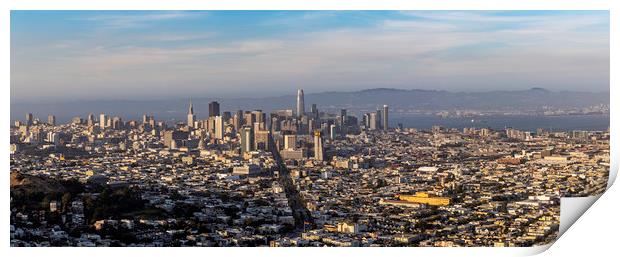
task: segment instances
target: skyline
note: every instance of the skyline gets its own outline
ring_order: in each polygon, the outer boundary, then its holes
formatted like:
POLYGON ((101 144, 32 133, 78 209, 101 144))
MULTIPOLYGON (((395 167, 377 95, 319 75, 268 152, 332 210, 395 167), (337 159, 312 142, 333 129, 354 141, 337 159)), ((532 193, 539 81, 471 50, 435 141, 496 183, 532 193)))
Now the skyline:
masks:
MULTIPOLYGON (((317 105, 317 102, 311 101, 310 105, 310 112, 306 112, 305 95, 303 89, 298 89, 294 105, 289 107, 286 103, 278 108, 266 108, 261 104, 247 109, 247 106, 243 107, 239 101, 249 104, 260 102, 280 102, 274 100, 278 98, 293 98, 292 95, 277 97, 269 100, 265 98, 248 99, 236 99, 237 105, 225 102, 222 114, 227 112, 229 117, 233 111, 239 113, 250 110, 274 114, 289 112, 296 117, 301 117, 311 113, 314 118, 324 111, 339 111, 341 116, 345 118, 349 114, 356 118, 361 114, 366 119, 381 120, 383 130, 388 130, 389 124, 402 126, 402 122, 409 125, 413 122, 418 126, 421 119, 425 120, 421 128, 439 125, 462 127, 473 126, 480 126, 496 129, 503 124, 504 128, 509 123, 521 123, 525 120, 507 118, 513 116, 517 117, 521 116, 531 120, 519 125, 520 130, 532 125, 537 129, 541 127, 549 128, 566 126, 565 129, 588 128, 587 129, 609 127, 609 114, 608 103, 591 101, 596 99, 579 99, 584 96, 577 92, 554 92, 539 88, 533 88, 526 91, 499 91, 491 92, 492 96, 508 109, 503 108, 492 110, 488 109, 490 103, 485 103, 486 109, 477 109, 472 106, 466 108, 448 109, 436 107, 428 110, 428 103, 418 99, 435 98, 441 102, 452 102, 447 98, 441 98, 437 93, 443 91, 408 91, 382 88, 366 90, 355 92, 370 96, 376 96, 383 95, 385 102, 375 102, 380 98, 374 99, 374 104, 367 102, 368 99, 353 102, 352 94, 345 97, 341 96, 327 96, 338 92, 328 92, 321 94, 311 94, 314 100, 323 99, 318 101, 322 105, 317 105), (396 112, 398 122, 388 122, 388 103, 413 102, 421 103, 418 107, 426 106, 425 108, 397 105, 396 112), (553 99, 559 97, 562 103, 571 98, 573 105, 563 106, 554 106, 553 99), (524 95, 531 100, 521 109, 517 108, 519 100, 524 95), (567 120, 557 119, 531 119, 536 116, 541 117, 550 116, 571 117, 567 120), (419 95, 413 99, 403 100, 403 92, 414 92, 419 95), (335 106, 322 101, 328 98, 338 99, 339 104, 335 106), (545 102, 542 106, 532 105, 541 99, 545 102), (501 97, 510 97, 513 104, 508 103, 501 97), (584 122, 589 125, 582 127, 574 125, 584 122), (587 101, 581 103, 581 107, 576 107, 576 101, 587 101), (350 98, 347 104, 342 102, 343 98, 350 98), (433 116, 440 117, 440 120, 434 119, 433 116), (569 122, 573 119, 580 122, 569 122), (445 122, 446 118, 453 122, 445 122), (577 119, 575 115, 583 116, 577 119), (399 96, 394 95, 389 93, 395 93, 399 96), (372 117, 373 113, 378 116, 372 117)), ((120 120, 126 118, 137 120, 141 117, 157 117, 169 122, 178 123, 179 108, 175 107, 169 102, 163 102, 166 110, 162 113, 161 102, 156 109, 150 109, 146 101, 136 101, 133 106, 116 101, 110 101, 115 107, 117 111, 111 111, 107 108, 99 109, 101 117, 114 117, 120 120), (135 103, 141 106, 136 109, 135 103)), ((226 101, 226 99, 218 99, 198 98, 204 107, 208 100, 208 113, 194 112, 194 103, 190 97, 188 103, 187 121, 188 127, 193 127, 194 121, 203 117, 214 118, 220 115, 220 100, 226 101)), ((58 106, 44 104, 48 119, 52 119, 55 124, 58 117, 63 122, 73 122, 77 119, 82 119, 82 115, 94 116, 97 111, 92 112, 94 101, 89 105, 84 107, 92 110, 80 109, 77 114, 73 105, 68 117, 66 112, 58 112, 58 106)), ((32 111, 36 105, 26 104, 14 104, 16 108, 12 108, 11 117, 16 123, 20 120, 16 114, 23 113, 24 110, 14 110, 27 107, 26 117, 29 122, 42 113, 32 111)), ((487 102, 484 97, 473 101, 478 102, 487 102)))
MULTIPOLYGON (((247 100, 268 99, 276 97, 295 97, 297 93, 293 92, 294 93, 288 92, 277 92, 272 94, 246 95, 215 95, 213 94, 188 96, 162 97, 146 99, 119 99, 115 98, 111 99, 96 99, 98 98, 88 99, 50 100, 44 100, 36 101, 30 100, 16 101, 11 98, 11 104, 25 105, 30 104, 44 104, 48 105, 61 104, 71 104, 69 103, 82 104, 97 102, 152 102, 161 101, 197 99, 208 100, 236 100, 234 101, 247 100)), ((492 89, 484 90, 453 90, 431 89, 409 88, 399 88, 377 87, 375 88, 363 88, 352 90, 335 90, 313 91, 309 94, 314 95, 330 93, 356 93, 377 90, 389 90, 409 92, 439 92, 456 94, 463 93, 467 94, 503 92, 523 92, 531 90, 542 90, 555 93, 586 93, 588 94, 611 93, 609 88, 598 91, 596 90, 550 90, 540 87, 527 87, 509 90, 492 89)), ((299 89, 292 88, 294 92, 299 89)))
POLYGON ((11 102, 29 101, 102 100, 182 98, 188 95, 230 97, 267 96, 304 87, 308 94, 332 90, 349 91, 380 87, 432 89, 462 91, 514 90, 541 87, 551 90, 588 91, 609 91, 609 11, 416 11, 412 12, 354 11, 329 12, 275 11, 139 12, 125 11, 12 11, 11 16, 11 102))

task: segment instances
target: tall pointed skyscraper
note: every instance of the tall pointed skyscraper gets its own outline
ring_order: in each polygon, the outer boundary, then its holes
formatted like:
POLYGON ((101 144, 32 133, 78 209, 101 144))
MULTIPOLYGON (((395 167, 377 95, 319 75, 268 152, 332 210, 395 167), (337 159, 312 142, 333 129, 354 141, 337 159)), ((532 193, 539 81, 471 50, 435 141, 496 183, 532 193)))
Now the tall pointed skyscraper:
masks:
POLYGON ((297 96, 297 107, 296 105, 297 116, 300 117, 305 114, 304 94, 304 93, 302 89, 298 89, 297 96))
POLYGON ((190 98, 188 113, 187 116, 187 122, 189 127, 194 127, 195 115, 193 109, 193 105, 190 98))
POLYGON ((385 131, 389 130, 388 115, 388 105, 383 105, 383 111, 382 116, 383 122, 382 120, 383 130, 385 131))

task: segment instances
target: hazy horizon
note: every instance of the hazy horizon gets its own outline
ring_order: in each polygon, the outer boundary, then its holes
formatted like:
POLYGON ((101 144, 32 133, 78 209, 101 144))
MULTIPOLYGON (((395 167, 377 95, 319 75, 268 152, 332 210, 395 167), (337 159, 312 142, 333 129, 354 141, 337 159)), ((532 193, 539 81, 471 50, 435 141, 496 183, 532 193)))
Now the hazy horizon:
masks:
POLYGON ((304 88, 307 94, 331 91, 345 92, 376 88, 443 90, 451 92, 475 92, 525 90, 538 87, 553 91, 609 92, 609 11, 183 11, 11 11, 11 103, 85 101, 103 101, 181 99, 190 97, 209 98, 237 98, 291 95, 298 88, 304 88))
MULTIPOLYGON (((278 97, 296 97, 296 88, 292 92, 276 92, 272 94, 266 94, 241 96, 232 94, 230 95, 192 95, 171 97, 151 98, 147 99, 131 98, 89 99, 63 99, 48 101, 45 100, 31 101, 26 100, 22 101, 14 101, 11 98, 11 104, 53 104, 76 103, 101 102, 146 102, 188 100, 194 99, 227 100, 258 99, 262 99, 278 97)), ((515 92, 526 91, 536 89, 541 89, 556 93, 561 92, 590 93, 596 94, 603 93, 610 93, 609 89, 600 91, 576 90, 549 90, 545 88, 535 87, 527 87, 508 90, 469 90, 471 91, 461 90, 425 89, 415 88, 394 88, 376 87, 374 88, 365 88, 353 90, 335 90, 313 91, 302 87, 306 96, 310 95, 330 93, 353 93, 374 90, 383 90, 426 91, 445 92, 458 94, 459 93, 473 94, 477 93, 508 92, 515 92)))
MULTIPOLYGON (((353 113, 363 112, 388 104, 392 109, 428 111, 453 110, 457 109, 480 110, 530 110, 547 106, 555 108, 580 108, 603 104, 609 106, 609 91, 601 92, 554 91, 537 88, 511 91, 503 90, 495 90, 480 92, 462 92, 439 90, 433 90, 377 88, 352 91, 336 90, 313 93, 304 88, 307 109, 313 104, 317 104, 319 110, 338 111, 343 107, 353 113)), ((66 121, 76 116, 83 116, 89 113, 97 113, 101 112, 128 118, 140 118, 142 114, 152 114, 164 119, 180 119, 185 117, 190 98, 198 117, 204 115, 210 101, 218 101, 221 105, 221 110, 231 111, 260 109, 268 112, 284 109, 294 109, 296 96, 294 91, 267 96, 245 97, 229 97, 203 96, 196 95, 183 97, 171 97, 164 99, 94 100, 68 100, 60 102, 48 102, 44 101, 25 103, 11 101, 11 120, 21 119, 25 113, 32 113, 39 118, 51 114, 57 115, 58 119, 66 121)))

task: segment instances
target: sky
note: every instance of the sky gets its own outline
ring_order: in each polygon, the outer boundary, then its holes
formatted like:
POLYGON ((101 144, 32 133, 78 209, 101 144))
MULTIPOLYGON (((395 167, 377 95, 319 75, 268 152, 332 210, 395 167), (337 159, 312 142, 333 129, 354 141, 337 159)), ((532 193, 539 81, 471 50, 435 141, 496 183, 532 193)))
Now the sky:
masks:
POLYGON ((276 96, 295 93, 297 88, 303 88, 306 93, 330 91, 349 91, 373 88, 423 89, 461 91, 517 90, 540 87, 550 90, 609 91, 609 11, 11 11, 11 102, 57 102, 81 100, 145 100, 196 97, 235 97, 276 96))

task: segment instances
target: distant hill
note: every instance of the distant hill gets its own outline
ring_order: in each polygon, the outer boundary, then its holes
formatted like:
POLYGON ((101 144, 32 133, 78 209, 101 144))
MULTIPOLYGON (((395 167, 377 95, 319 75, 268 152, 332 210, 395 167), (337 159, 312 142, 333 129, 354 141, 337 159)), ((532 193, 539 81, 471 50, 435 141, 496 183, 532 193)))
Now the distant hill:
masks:
MULTIPOLYGON (((398 108, 436 111, 450 109, 497 110, 533 109, 545 106, 568 108, 574 107, 579 108, 601 104, 609 104, 610 98, 609 92, 593 92, 551 91, 541 88, 532 88, 528 90, 473 92, 454 92, 439 90, 376 88, 350 92, 326 92, 309 94, 305 95, 306 110, 310 109, 311 104, 317 104, 320 110, 332 110, 346 108, 352 113, 372 110, 385 104, 389 105, 391 109, 398 108)), ((158 101, 94 101, 51 104, 11 104, 11 120, 22 119, 27 112, 31 112, 44 121, 48 114, 55 114, 60 121, 67 121, 73 116, 79 115, 84 117, 91 112, 97 114, 103 112, 132 119, 139 119, 143 113, 153 114, 159 119, 177 119, 184 120, 188 103, 188 99, 175 99, 158 101)), ((276 109, 294 109, 296 96, 291 94, 276 97, 258 98, 243 98, 227 99, 192 96, 195 111, 199 118, 207 116, 209 101, 217 100, 221 105, 221 110, 233 111, 238 109, 247 110, 261 109, 265 111, 270 111, 276 109)))

